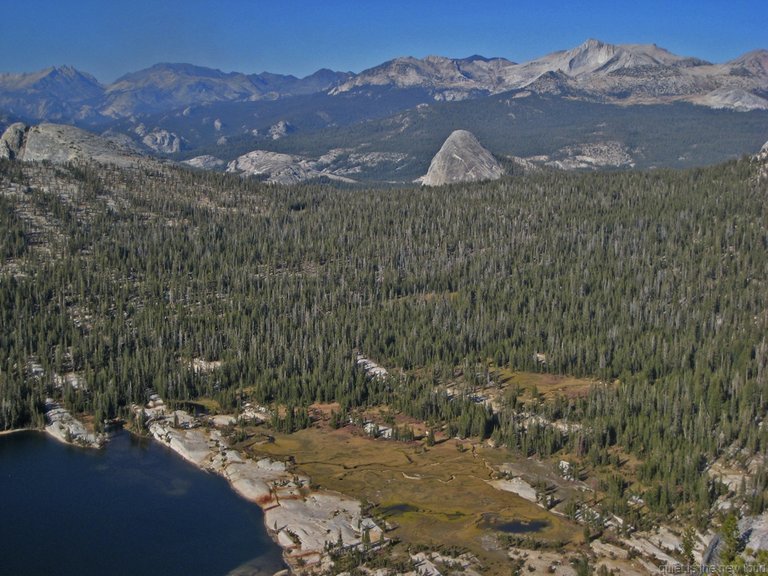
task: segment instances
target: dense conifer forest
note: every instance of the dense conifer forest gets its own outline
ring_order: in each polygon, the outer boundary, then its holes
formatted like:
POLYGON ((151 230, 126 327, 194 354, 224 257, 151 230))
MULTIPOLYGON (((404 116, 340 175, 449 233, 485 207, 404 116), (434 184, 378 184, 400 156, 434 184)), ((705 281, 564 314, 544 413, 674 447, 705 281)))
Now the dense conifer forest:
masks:
MULTIPOLYGON (((661 515, 683 509, 703 519, 718 488, 702 471, 708 462, 733 445, 754 454, 768 449, 765 413, 768 406, 768 192, 753 163, 746 159, 706 169, 588 174, 549 172, 472 185, 380 190, 311 184, 294 187, 270 186, 230 176, 153 165, 140 169, 0 163, 0 430, 41 424, 44 398, 60 397, 71 410, 93 413, 97 424, 114 417, 129 418, 129 406, 157 393, 172 403, 206 396, 233 410, 246 400, 287 406, 290 421, 276 423, 289 430, 309 425, 306 409, 313 402, 339 401, 341 411, 382 404, 458 435, 490 438, 524 455, 574 454, 595 465, 613 465, 618 450, 639 459, 638 477, 647 507, 661 515), (496 413, 470 396, 475 378, 490 367, 590 377, 596 381, 588 394, 526 404, 525 411, 580 425, 567 434, 556 427, 523 425, 514 396, 496 413), (389 369, 389 378, 368 378, 355 361, 358 351, 389 369), (195 359, 222 363, 215 371, 194 370, 195 359), (446 383, 462 381, 467 394, 447 394, 446 383), (76 386, 60 376, 78 374, 76 386)), ((753 511, 761 511, 768 478, 760 474, 750 495, 753 511)), ((627 513, 621 477, 609 489, 616 511, 627 513)))

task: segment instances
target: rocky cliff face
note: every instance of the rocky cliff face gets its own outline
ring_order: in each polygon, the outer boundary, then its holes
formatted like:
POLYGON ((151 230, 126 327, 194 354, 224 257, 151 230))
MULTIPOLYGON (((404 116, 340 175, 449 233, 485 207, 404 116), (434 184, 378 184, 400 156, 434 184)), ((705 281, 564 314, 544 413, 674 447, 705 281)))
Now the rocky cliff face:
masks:
POLYGON ((7 128, 0 139, 0 158, 15 160, 23 150, 27 127, 22 123, 15 123, 7 128))
POLYGON ((271 126, 268 132, 270 137, 274 140, 282 138, 295 131, 295 128, 288 122, 284 120, 281 120, 272 126, 271 126))
POLYGON ((148 148, 156 152, 170 154, 179 152, 182 148, 182 139, 176 134, 163 129, 156 129, 149 131, 142 123, 134 131, 138 136, 142 138, 142 143, 148 148))
POLYGON ((503 175, 504 171, 498 162, 489 151, 484 148, 473 134, 465 130, 457 130, 452 133, 432 160, 427 174, 421 180, 422 185, 437 186, 445 184, 498 179, 503 175))

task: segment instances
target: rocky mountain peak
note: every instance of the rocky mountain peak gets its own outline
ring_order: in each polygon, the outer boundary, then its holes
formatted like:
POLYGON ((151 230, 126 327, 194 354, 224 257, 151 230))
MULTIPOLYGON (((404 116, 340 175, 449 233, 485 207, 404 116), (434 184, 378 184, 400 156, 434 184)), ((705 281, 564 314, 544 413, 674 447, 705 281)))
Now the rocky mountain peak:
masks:
POLYGON ((376 86, 393 86, 401 88, 420 88, 430 90, 438 100, 451 99, 461 99, 472 93, 488 93, 501 90, 502 75, 501 71, 514 63, 502 58, 489 59, 480 57, 457 59, 431 55, 421 59, 410 57, 400 57, 364 71, 342 83, 329 93, 333 95, 351 91, 357 88, 376 86))
POLYGON ((25 94, 37 94, 51 92, 55 92, 57 96, 70 99, 87 99, 101 94, 103 88, 94 76, 80 71, 71 66, 59 66, 46 68, 36 72, 16 74, 0 74, 0 92, 13 92, 25 94))
POLYGON ((245 74, 237 73, 226 73, 219 70, 187 64, 177 64, 161 63, 144 70, 125 75, 106 88, 105 101, 102 107, 102 113, 111 117, 129 116, 136 113, 150 113, 197 104, 203 104, 228 100, 246 100, 259 97, 261 92, 245 74))
POLYGON ((768 78, 768 50, 762 49, 749 52, 736 59, 729 62, 732 74, 746 74, 757 77, 768 78))
POLYGON ((61 78, 74 79, 80 79, 85 78, 89 80, 95 81, 95 78, 89 74, 80 71, 70 65, 64 65, 60 66, 56 66, 49 68, 48 76, 61 78))
POLYGON ((581 44, 566 52, 570 53, 574 55, 583 54, 594 54, 604 52, 613 53, 619 48, 615 45, 609 44, 593 38, 589 38, 581 44))
POLYGON ((488 63, 500 61, 506 62, 510 64, 515 64, 503 58, 497 57, 493 57, 489 58, 478 54, 475 54, 468 57, 464 58, 458 60, 459 63, 470 63, 481 62, 488 63))
POLYGON ((453 183, 469 182, 499 179, 504 172, 501 166, 489 151, 485 149, 471 132, 464 130, 456 130, 450 134, 438 152, 432 160, 427 174, 420 179, 423 185, 434 186, 453 183))
POLYGON ((588 39, 587 41, 573 49, 566 52, 567 64, 562 70, 569 75, 575 75, 586 72, 591 72, 597 70, 613 58, 620 49, 619 47, 613 45, 607 44, 595 39, 588 39))
POLYGON ((698 64, 704 64, 704 61, 696 61, 676 55, 654 44, 634 44, 616 45, 610 44, 594 39, 589 39, 580 45, 565 52, 560 60, 562 71, 571 76, 594 73, 609 73, 617 70, 641 67, 659 67, 698 64))

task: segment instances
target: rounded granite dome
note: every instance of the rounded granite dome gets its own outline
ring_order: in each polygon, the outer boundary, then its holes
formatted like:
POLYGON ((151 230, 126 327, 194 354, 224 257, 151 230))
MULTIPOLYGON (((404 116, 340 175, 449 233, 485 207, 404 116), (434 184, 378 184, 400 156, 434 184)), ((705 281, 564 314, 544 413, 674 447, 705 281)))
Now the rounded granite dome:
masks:
POLYGON ((428 172, 421 180, 422 184, 432 186, 454 183, 493 180, 500 178, 504 173, 503 169, 499 163, 488 150, 484 148, 471 132, 464 130, 456 130, 448 137, 439 151, 432 160, 428 172))

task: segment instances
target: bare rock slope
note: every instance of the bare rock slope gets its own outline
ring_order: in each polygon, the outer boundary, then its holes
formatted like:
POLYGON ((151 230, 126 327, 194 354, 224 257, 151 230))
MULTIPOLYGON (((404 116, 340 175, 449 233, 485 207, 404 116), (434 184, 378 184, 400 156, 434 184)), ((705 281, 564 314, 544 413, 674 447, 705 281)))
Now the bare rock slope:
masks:
POLYGON ((17 158, 21 152, 23 148, 25 138, 26 126, 22 123, 14 123, 7 128, 0 138, 0 158, 9 159, 13 160, 17 158))
POLYGON ((745 90, 737 88, 720 87, 704 95, 691 98, 694 103, 716 109, 731 109, 736 111, 743 112, 754 110, 768 110, 768 100, 745 90))
POLYGON ((504 169, 488 150, 484 148, 473 134, 465 130, 455 130, 446 140, 439 151, 432 160, 427 174, 420 179, 421 183, 428 186, 437 186, 445 184, 499 179, 504 173, 504 169))
POLYGON ((203 155, 201 156, 197 156, 181 162, 192 167, 207 170, 214 170, 226 164, 223 160, 211 155, 203 155))
POLYGON ((316 170, 311 161, 301 157, 261 150, 255 150, 234 160, 228 164, 227 172, 240 173, 251 176, 263 176, 267 182, 285 184, 294 184, 320 176, 320 172, 316 170))
POLYGON ((104 164, 113 164, 121 166, 132 166, 145 159, 134 150, 115 141, 91 133, 72 126, 46 123, 30 127, 19 122, 10 126, 0 138, 0 157, 25 161, 49 161, 55 163, 65 163, 75 161, 93 161, 104 164))

